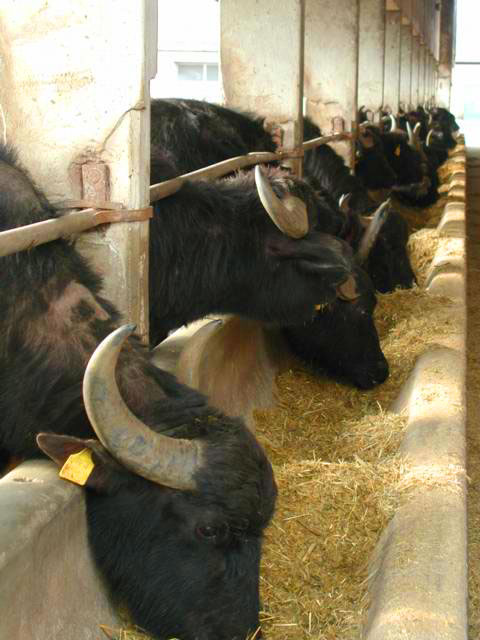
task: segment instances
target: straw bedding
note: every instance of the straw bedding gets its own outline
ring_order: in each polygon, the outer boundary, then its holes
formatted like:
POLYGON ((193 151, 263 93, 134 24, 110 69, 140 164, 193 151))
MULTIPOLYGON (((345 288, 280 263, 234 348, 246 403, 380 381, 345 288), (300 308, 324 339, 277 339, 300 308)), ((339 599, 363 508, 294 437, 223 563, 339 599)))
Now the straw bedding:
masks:
MULTIPOLYGON (((390 364, 390 376, 385 383, 367 393, 301 368, 285 372, 277 378, 278 404, 274 409, 255 412, 257 434, 272 461, 279 489, 278 507, 273 521, 266 533, 261 571, 262 627, 264 634, 272 640, 311 638, 318 640, 351 640, 359 638, 367 606, 367 564, 380 534, 400 503, 413 491, 419 478, 411 477, 407 461, 400 458, 397 452, 406 426, 406 416, 390 413, 388 408, 411 371, 416 359, 428 346, 439 343, 453 331, 453 303, 448 299, 429 295, 421 288, 439 241, 438 235, 434 229, 422 229, 411 236, 409 248, 419 287, 379 296, 375 317, 384 352, 390 364)), ((426 210, 400 209, 414 229, 436 224, 446 201, 444 196, 440 203, 426 210)), ((117 640, 146 640, 146 637, 123 631, 117 640)), ((433 487, 438 479, 426 476, 422 481, 433 487)))

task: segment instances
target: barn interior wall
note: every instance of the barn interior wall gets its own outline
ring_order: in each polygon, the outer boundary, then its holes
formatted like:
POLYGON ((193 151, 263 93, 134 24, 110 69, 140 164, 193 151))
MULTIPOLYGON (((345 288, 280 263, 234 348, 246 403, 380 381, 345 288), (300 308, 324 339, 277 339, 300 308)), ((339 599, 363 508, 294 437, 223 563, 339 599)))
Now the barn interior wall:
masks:
MULTIPOLYGON (((149 13, 156 10, 153 0, 134 2, 119 0, 113 13, 109 4, 86 0, 69 3, 59 0, 18 2, 14 0, 4 0, 0 10, 0 56, 1 62, 0 103, 5 117, 6 140, 18 149, 20 159, 53 202, 88 195, 121 203, 127 208, 141 208, 149 204, 149 97, 146 76, 154 73, 153 58, 147 59, 145 25, 150 24, 149 13)), ((83 242, 86 252, 105 276, 105 292, 117 305, 127 318, 137 323, 142 334, 147 332, 148 222, 113 225, 107 230, 86 234, 83 242)))
POLYGON ((401 11, 387 11, 386 16, 385 64, 384 97, 384 107, 389 107, 393 113, 397 113, 400 100, 400 73, 401 51, 401 11))
POLYGON ((371 110, 378 115, 383 103, 385 60, 385 0, 361 0, 359 10, 359 44, 358 67, 358 105, 371 110))
MULTIPOLYGON (((303 104, 304 40, 305 0, 286 0, 280 4, 274 0, 265 0, 260 3, 255 0, 244 0, 241 4, 234 0, 221 0, 221 36, 220 53, 225 101, 226 105, 257 113, 265 117, 269 123, 283 126, 283 148, 294 149, 300 145, 303 138, 302 114, 303 104), (288 48, 288 55, 278 55, 278 46, 288 48)), ((297 174, 301 174, 301 161, 291 161, 297 174)))
MULTIPOLYGON (((320 3, 308 0, 306 10, 305 43, 305 80, 306 112, 321 129, 323 134, 341 131, 343 125, 345 131, 354 131, 356 126, 358 103, 359 15, 359 0, 330 0, 320 3)), ((350 142, 343 142, 336 145, 336 150, 342 155, 349 166, 354 167, 354 144, 350 142)))

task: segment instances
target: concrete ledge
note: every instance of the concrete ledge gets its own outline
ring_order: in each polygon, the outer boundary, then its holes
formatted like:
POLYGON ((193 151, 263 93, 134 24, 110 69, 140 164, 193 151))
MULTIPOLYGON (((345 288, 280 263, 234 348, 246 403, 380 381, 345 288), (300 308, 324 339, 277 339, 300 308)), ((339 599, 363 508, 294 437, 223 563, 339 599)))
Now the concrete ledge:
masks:
MULTIPOLYGON (((465 403, 465 304, 465 181, 454 180, 451 184, 449 196, 460 190, 462 202, 448 203, 438 229, 443 236, 453 234, 441 239, 427 278, 427 289, 430 293, 445 295, 459 302, 452 320, 452 335, 448 342, 456 347, 439 346, 423 353, 390 410, 405 411, 408 416, 407 430, 399 451, 406 459, 405 481, 410 488, 398 510, 381 537, 369 565, 369 590, 372 602, 363 634, 365 640, 463 640, 467 639, 467 556, 465 403)), ((465 150, 460 154, 464 161, 465 150)))
POLYGON ((118 625, 119 621, 109 602, 90 555, 87 543, 83 490, 59 478, 54 464, 47 461, 27 461, 0 480, 0 640, 100 640, 99 624, 118 625))
POLYGON ((445 207, 443 215, 438 226, 439 235, 444 236, 458 238, 465 238, 465 204, 462 202, 449 202, 445 207))
POLYGON ((460 200, 464 202, 465 202, 465 187, 461 185, 456 185, 452 187, 451 187, 448 192, 448 197, 455 200, 460 200))
POLYGON ((371 640, 467 640, 466 582, 467 578, 466 535, 466 510, 465 491, 456 493, 448 489, 433 489, 427 494, 420 494, 399 510, 382 535, 370 565, 371 592, 372 602, 365 637, 371 640))
POLYGON ((460 238, 449 238, 441 237, 438 248, 426 276, 425 286, 428 291, 435 295, 444 295, 453 299, 464 299, 464 292, 465 246, 464 239, 460 238))

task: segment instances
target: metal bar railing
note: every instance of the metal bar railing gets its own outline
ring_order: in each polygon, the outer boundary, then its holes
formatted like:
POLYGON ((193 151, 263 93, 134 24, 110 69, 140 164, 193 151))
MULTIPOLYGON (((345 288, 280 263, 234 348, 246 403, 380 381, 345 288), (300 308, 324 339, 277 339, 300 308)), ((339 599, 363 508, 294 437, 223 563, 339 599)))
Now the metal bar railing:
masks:
POLYGON ((183 183, 187 180, 196 180, 215 179, 223 176, 231 172, 249 166, 264 163, 279 161, 294 157, 298 157, 299 153, 327 143, 339 141, 352 138, 350 133, 342 133, 318 137, 303 143, 299 150, 290 151, 268 152, 253 152, 245 155, 232 158, 183 175, 164 182, 158 183, 150 186, 150 202, 152 203, 173 194, 180 189, 183 183))
MULTIPOLYGON (((145 210, 98 210, 99 208, 106 209, 114 206, 120 208, 120 203, 102 203, 96 208, 90 208, 68 213, 59 218, 50 219, 29 225, 0 232, 0 257, 27 250, 39 245, 86 231, 98 225, 113 222, 130 222, 144 220, 151 216, 151 211, 148 215, 145 210)), ((242 168, 262 163, 277 162, 288 158, 297 157, 305 151, 327 143, 351 139, 352 133, 342 133, 323 136, 304 142, 299 149, 291 151, 265 152, 255 152, 229 159, 157 184, 150 186, 150 203, 169 196, 178 191, 186 180, 194 180, 215 179, 242 168)), ((64 205, 81 206, 83 201, 65 201, 64 205)))
POLYGON ((148 219, 153 215, 152 208, 148 207, 144 209, 132 210, 105 210, 85 209, 80 211, 68 213, 61 217, 43 221, 8 230, 0 233, 0 257, 31 249, 36 246, 79 233, 83 232, 101 224, 116 222, 135 222, 148 219))

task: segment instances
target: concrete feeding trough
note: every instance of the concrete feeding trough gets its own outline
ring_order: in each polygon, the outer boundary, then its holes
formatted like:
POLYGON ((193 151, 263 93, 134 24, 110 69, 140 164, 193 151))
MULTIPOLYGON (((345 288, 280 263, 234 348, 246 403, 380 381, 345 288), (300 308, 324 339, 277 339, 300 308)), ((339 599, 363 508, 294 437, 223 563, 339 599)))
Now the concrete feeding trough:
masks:
MULTIPOLYGON (((364 635, 365 640, 399 640, 405 638, 413 640, 465 640, 467 636, 467 557, 465 399, 465 330, 466 307, 465 274, 465 173, 462 171, 461 186, 457 178, 451 180, 449 197, 460 190, 461 201, 447 204, 438 230, 442 237, 429 272, 427 289, 430 293, 448 296, 457 302, 451 335, 444 343, 422 355, 392 408, 396 411, 406 410, 409 424, 400 450, 409 460, 418 478, 417 488, 410 500, 399 509, 382 535, 370 564, 369 590, 372 602, 364 635)), ((454 156, 465 163, 465 151, 454 156)))
POLYGON ((109 600, 94 566, 87 543, 84 498, 82 489, 59 478, 57 467, 48 461, 39 460, 24 462, 0 480, 0 638, 12 640, 97 640, 101 635, 99 624, 118 626, 118 617, 109 600))

